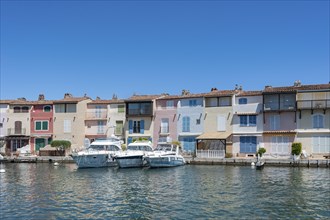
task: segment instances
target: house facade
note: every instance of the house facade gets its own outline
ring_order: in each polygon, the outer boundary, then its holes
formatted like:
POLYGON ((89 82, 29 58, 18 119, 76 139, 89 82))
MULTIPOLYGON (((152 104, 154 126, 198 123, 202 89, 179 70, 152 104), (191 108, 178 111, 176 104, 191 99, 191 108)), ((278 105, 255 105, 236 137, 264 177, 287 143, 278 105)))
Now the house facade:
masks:
POLYGON ((297 88, 295 86, 283 87, 276 87, 266 86, 263 92, 263 137, 264 147, 270 155, 279 156, 291 156, 291 147, 292 143, 295 139, 296 133, 296 92, 297 88))
POLYGON ((154 145, 166 143, 169 143, 173 141, 177 141, 178 140, 177 131, 177 119, 178 115, 177 112, 178 100, 177 96, 167 96, 160 98, 156 99, 156 107, 155 114, 153 135, 154 145))
POLYGON ((196 149, 196 138, 202 134, 204 129, 204 116, 205 118, 204 109, 204 99, 202 94, 191 94, 187 91, 183 91, 181 96, 178 101, 177 108, 177 131, 178 139, 181 143, 182 149, 185 152, 190 153, 194 153, 196 149))
POLYGON ((25 147, 23 146, 29 145, 30 135, 30 123, 31 119, 30 112, 32 107, 32 103, 28 101, 24 98, 18 98, 20 99, 10 102, 7 117, 8 118, 7 123, 7 127, 6 146, 5 151, 8 156, 15 152, 20 148, 25 147))
POLYGON ((235 101, 233 107, 233 147, 232 151, 233 155, 244 157, 250 155, 254 155, 260 147, 264 147, 263 144, 263 108, 262 104, 263 98, 261 91, 241 91, 235 96, 235 101))
POLYGON ((8 121, 9 119, 7 114, 9 110, 9 104, 13 101, 9 100, 0 100, 0 151, 1 153, 5 153, 6 145, 6 141, 7 131, 8 133, 7 127, 8 121))
POLYGON ((125 131, 126 143, 128 144, 133 142, 139 139, 146 139, 152 141, 153 134, 154 118, 154 110, 156 106, 155 101, 161 95, 135 95, 125 101, 126 109, 126 120, 127 122, 125 127, 126 133, 125 131))
POLYGON ((196 157, 204 157, 221 158, 225 157, 226 152, 232 153, 232 133, 233 107, 235 90, 225 90, 221 91, 213 88, 210 93, 204 94, 205 102, 205 111, 203 119, 204 121, 204 133, 198 137, 197 153, 196 157))
POLYGON ((123 140, 125 140, 125 131, 124 129, 127 123, 126 122, 126 108, 124 100, 115 99, 111 99, 109 103, 108 108, 108 126, 107 137, 109 137, 112 135, 114 135, 123 140))
POLYGON ((53 101, 54 105, 54 110, 53 134, 54 132, 53 140, 67 140, 71 142, 71 150, 79 149, 84 146, 85 138, 85 117, 87 110, 87 104, 92 101, 89 97, 74 97, 70 94, 66 93, 63 99, 59 100, 53 101))
POLYGON ((322 84, 318 85, 308 85, 302 86, 298 88, 297 95, 297 136, 295 141, 302 143, 302 149, 306 151, 308 155, 312 155, 314 157, 320 157, 330 154, 330 84, 322 84))
POLYGON ((30 117, 31 118, 30 123, 31 132, 30 137, 30 149, 32 153, 37 152, 42 148, 49 144, 52 140, 53 136, 53 103, 52 101, 48 101, 44 99, 44 95, 40 94, 39 97, 38 101, 34 102, 32 102, 32 107, 30 117))

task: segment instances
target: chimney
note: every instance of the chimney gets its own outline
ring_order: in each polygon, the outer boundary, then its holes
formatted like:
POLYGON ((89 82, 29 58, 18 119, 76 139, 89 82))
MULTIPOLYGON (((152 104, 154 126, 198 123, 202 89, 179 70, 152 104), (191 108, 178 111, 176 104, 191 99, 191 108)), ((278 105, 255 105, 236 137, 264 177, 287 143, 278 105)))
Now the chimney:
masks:
POLYGON ((211 88, 211 92, 216 91, 217 91, 219 90, 215 87, 213 88, 211 88))
POLYGON ((26 101, 26 98, 22 97, 20 98, 19 98, 16 100, 22 101, 26 101))
POLYGON ((181 96, 182 94, 182 96, 189 95, 190 94, 189 90, 187 90, 183 89, 182 92, 181 96))
POLYGON ((300 87, 301 85, 301 81, 300 80, 296 80, 294 83, 294 87, 300 87))
POLYGON ((98 95, 96 98, 96 100, 100 100, 101 99, 98 95))
POLYGON ((44 94, 39 94, 38 101, 44 101, 45 99, 45 98, 44 94))
POLYGON ((271 89, 273 87, 271 85, 267 85, 266 84, 265 89, 271 89))
POLYGON ((69 93, 65 93, 64 98, 64 99, 71 98, 72 98, 72 95, 69 93))

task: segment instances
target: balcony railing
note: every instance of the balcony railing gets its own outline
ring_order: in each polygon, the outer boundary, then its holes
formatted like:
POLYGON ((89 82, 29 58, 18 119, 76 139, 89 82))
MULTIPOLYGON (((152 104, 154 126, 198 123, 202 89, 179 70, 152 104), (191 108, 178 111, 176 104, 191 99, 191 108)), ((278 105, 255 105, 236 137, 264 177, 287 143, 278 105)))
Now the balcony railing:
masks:
POLYGON ((296 106, 295 102, 276 102, 272 103, 268 103, 264 104, 264 111, 294 111, 296 110, 296 106))
POLYGON ((26 128, 18 129, 12 128, 8 128, 8 133, 6 134, 11 135, 26 135, 26 128))
POLYGON ((128 115, 131 116, 148 116, 150 115, 151 117, 152 113, 152 109, 128 109, 128 115))
POLYGON ((86 119, 92 120, 103 119, 107 119, 107 111, 102 111, 100 112, 86 112, 86 119))
POLYGON ((197 150, 196 152, 196 156, 199 158, 224 158, 225 156, 225 151, 223 150, 197 150))
POLYGON ((325 99, 327 100, 301 100, 297 101, 297 108, 300 109, 323 109, 330 108, 330 99, 325 99))

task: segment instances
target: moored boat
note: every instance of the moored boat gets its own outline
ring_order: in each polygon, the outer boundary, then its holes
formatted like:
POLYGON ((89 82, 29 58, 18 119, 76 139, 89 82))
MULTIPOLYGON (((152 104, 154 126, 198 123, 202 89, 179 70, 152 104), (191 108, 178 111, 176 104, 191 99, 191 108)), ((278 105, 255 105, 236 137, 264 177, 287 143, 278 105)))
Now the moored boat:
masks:
POLYGON ((164 145, 160 145, 155 149, 154 154, 151 154, 144 157, 147 162, 148 166, 151 168, 174 167, 184 165, 185 163, 184 157, 179 153, 179 149, 180 150, 178 145, 166 144, 162 144, 164 145))
POLYGON ((137 141, 129 144, 128 143, 127 150, 122 152, 118 154, 116 154, 115 159, 117 163, 119 168, 127 168, 142 167, 145 165, 144 160, 144 156, 146 156, 152 153, 153 151, 152 145, 150 141, 148 142, 144 142, 137 141))
POLYGON ((115 166, 117 165, 114 159, 114 155, 117 153, 122 151, 121 144, 123 143, 120 139, 113 137, 106 139, 97 139, 93 142, 90 144, 88 148, 78 152, 75 152, 70 155, 73 159, 79 168, 89 168, 104 167, 115 166))

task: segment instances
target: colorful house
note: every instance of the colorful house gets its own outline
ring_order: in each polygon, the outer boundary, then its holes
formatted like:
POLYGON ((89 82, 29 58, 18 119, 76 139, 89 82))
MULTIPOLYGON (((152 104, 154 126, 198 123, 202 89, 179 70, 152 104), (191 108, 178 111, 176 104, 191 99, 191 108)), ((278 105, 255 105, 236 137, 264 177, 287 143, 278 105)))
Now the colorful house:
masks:
POLYGON ((178 100, 179 102, 178 96, 172 96, 166 95, 166 96, 156 99, 156 106, 154 124, 153 135, 154 145, 165 143, 169 143, 173 141, 177 141, 178 140, 177 131, 177 116, 178 118, 177 110, 178 100))
POLYGON ((154 110, 156 106, 155 101, 161 95, 135 95, 126 100, 125 99, 126 109, 126 121, 128 122, 125 127, 126 133, 125 135, 127 139, 127 144, 131 143, 135 140, 142 139, 152 140, 154 123, 154 110))
POLYGON ((312 155, 314 157, 321 157, 330 154, 330 84, 321 84, 317 85, 303 85, 298 87, 297 94, 297 136, 295 142, 299 142, 302 143, 302 149, 306 151, 308 155, 312 155))
POLYGON ((185 152, 190 153, 194 153, 196 150, 196 138, 202 134, 204 129, 204 116, 205 118, 204 109, 204 103, 203 94, 190 94, 189 91, 183 90, 182 94, 179 98, 177 106, 177 130, 178 138, 181 143, 182 149, 185 152))
POLYGON ((25 147, 23 146, 29 145, 30 133, 30 123, 31 117, 30 112, 32 107, 32 103, 28 101, 24 98, 20 98, 17 100, 13 101, 9 104, 7 125, 6 150, 5 150, 7 155, 10 155, 15 152, 20 148, 25 147))
POLYGON ((258 148, 263 147, 263 116, 262 112, 263 108, 262 102, 263 100, 262 91, 241 91, 235 96, 235 100, 233 108, 234 113, 233 118, 233 147, 232 152, 234 156, 238 156, 242 157, 249 156, 254 156, 258 149, 258 148))
POLYGON ((108 107, 109 101, 107 100, 103 100, 97 99, 87 103, 87 107, 85 119, 85 138, 89 139, 90 142, 93 142, 95 139, 100 138, 105 138, 107 137, 107 133, 108 111, 108 107))
POLYGON ((125 109, 126 111, 124 100, 120 100, 115 98, 111 100, 109 100, 108 111, 108 127, 107 136, 115 135, 116 136, 123 140, 125 140, 125 133, 124 129, 126 125, 126 114, 125 109))
POLYGON ((53 116, 54 116, 53 125, 54 140, 67 140, 71 142, 71 148, 72 150, 80 148, 84 146, 85 138, 85 118, 87 110, 87 104, 92 100, 87 97, 73 97, 70 93, 66 93, 63 99, 53 101, 55 110, 53 116))
POLYGON ((9 110, 10 102, 11 104, 12 100, 0 100, 0 151, 1 153, 5 153, 6 145, 6 141, 7 131, 7 126, 9 119, 7 114, 9 110))
POLYGON ((264 125, 263 130, 263 136, 264 146, 266 150, 270 155, 279 156, 291 156, 291 145, 295 138, 296 132, 296 97, 297 85, 293 86, 283 87, 278 87, 266 86, 263 92, 263 121, 264 125))
POLYGON ((53 134, 53 103, 54 102, 45 100, 44 96, 42 93, 39 97, 38 101, 32 102, 32 107, 30 115, 31 120, 30 121, 31 134, 30 139, 30 148, 32 153, 37 152, 42 148, 49 144, 52 140, 53 134))
POLYGON ((225 152, 232 153, 232 128, 233 110, 233 106, 235 90, 217 90, 216 88, 212 88, 211 92, 203 95, 205 98, 205 112, 203 115, 202 120, 204 121, 204 125, 203 134, 197 137, 198 141, 196 156, 198 157, 211 158, 221 158, 225 157, 225 152))

